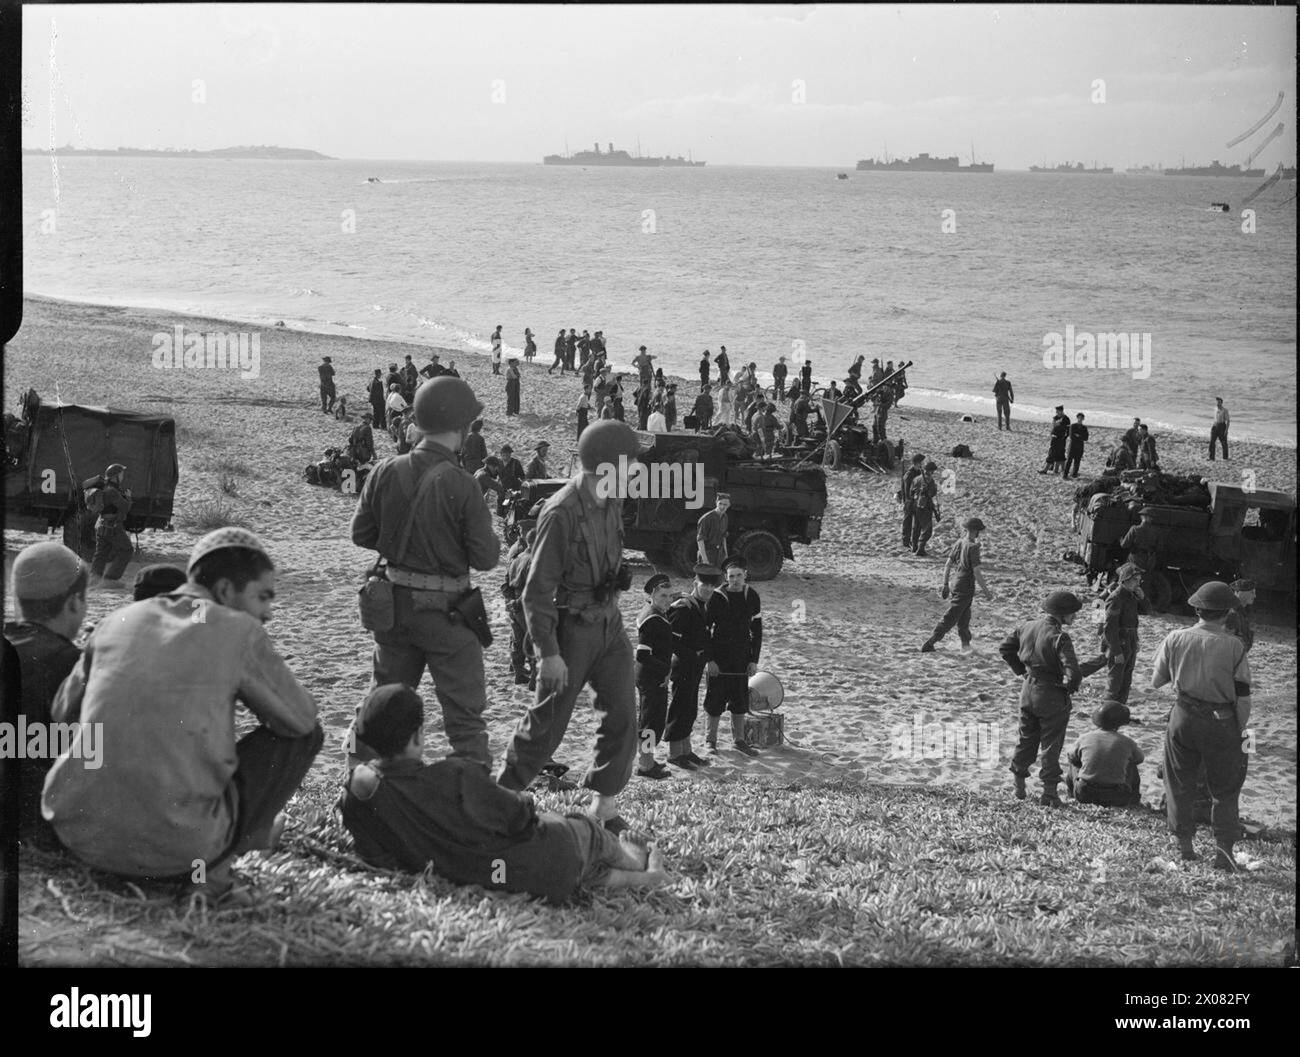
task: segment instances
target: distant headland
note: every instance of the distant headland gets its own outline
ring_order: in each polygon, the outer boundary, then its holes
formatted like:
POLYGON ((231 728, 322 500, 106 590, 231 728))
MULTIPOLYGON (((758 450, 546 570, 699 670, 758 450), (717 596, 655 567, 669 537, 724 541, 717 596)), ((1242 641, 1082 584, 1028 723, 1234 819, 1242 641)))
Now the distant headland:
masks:
POLYGON ((209 150, 152 149, 125 147, 113 149, 75 148, 70 145, 49 149, 24 148, 22 154, 27 155, 43 155, 52 153, 61 156, 99 156, 178 157, 193 158, 197 157, 290 160, 339 160, 312 150, 271 146, 239 146, 209 150))

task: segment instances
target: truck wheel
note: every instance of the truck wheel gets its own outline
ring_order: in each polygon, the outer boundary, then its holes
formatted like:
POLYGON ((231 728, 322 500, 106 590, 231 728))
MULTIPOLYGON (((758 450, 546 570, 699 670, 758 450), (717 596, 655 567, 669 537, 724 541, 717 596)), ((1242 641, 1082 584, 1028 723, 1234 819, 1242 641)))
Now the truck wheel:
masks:
POLYGON ((840 466, 841 458, 841 451, 838 443, 832 440, 827 442, 824 449, 822 463, 823 467, 829 469, 836 469, 840 466))
POLYGON ((95 548, 94 518, 82 512, 78 512, 69 516, 63 526, 63 543, 85 561, 92 561, 95 548))
POLYGON ((1173 589, 1169 580, 1163 572, 1157 570, 1148 573, 1143 581, 1143 589, 1154 612, 1168 612, 1172 603, 1173 589))
POLYGON ((669 564, 682 576, 694 576, 694 567, 698 559, 698 549, 695 528, 690 528, 680 533, 674 540, 668 554, 671 560, 669 564))
POLYGON ((734 552, 742 556, 746 561, 749 580, 756 581, 772 580, 777 576, 782 566, 784 558, 780 542, 774 534, 765 530, 751 530, 741 534, 737 540, 734 552))

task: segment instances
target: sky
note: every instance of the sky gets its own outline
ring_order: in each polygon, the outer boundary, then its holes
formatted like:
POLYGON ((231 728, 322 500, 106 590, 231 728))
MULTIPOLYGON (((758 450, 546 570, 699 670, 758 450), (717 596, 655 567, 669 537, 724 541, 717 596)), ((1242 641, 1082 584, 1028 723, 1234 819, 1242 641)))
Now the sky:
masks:
POLYGON ((610 143, 651 154, 686 154, 718 164, 850 167, 860 157, 958 154, 1012 169, 1071 160, 1104 165, 1243 163, 1280 121, 1285 131, 1257 154, 1256 167, 1296 161, 1296 18, 1294 8, 1227 6, 876 5, 524 6, 496 5, 84 5, 23 7, 23 146, 216 148, 250 144, 304 147, 342 158, 538 162, 544 154, 610 143), (1267 115, 1281 91, 1285 103, 1254 135, 1231 149, 1225 145, 1267 115))

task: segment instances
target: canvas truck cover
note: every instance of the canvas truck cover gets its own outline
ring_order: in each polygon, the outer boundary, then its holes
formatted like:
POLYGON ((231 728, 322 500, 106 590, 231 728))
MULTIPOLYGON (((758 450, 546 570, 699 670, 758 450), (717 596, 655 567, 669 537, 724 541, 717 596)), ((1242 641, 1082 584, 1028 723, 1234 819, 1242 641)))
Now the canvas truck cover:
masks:
POLYGON ((133 532, 142 528, 163 528, 170 522, 179 474, 174 419, 112 408, 38 403, 38 399, 25 401, 24 421, 29 433, 17 466, 6 467, 6 510, 13 515, 43 516, 53 525, 80 503, 83 482, 102 473, 109 464, 120 463, 127 467, 126 482, 134 500, 125 526, 133 532))

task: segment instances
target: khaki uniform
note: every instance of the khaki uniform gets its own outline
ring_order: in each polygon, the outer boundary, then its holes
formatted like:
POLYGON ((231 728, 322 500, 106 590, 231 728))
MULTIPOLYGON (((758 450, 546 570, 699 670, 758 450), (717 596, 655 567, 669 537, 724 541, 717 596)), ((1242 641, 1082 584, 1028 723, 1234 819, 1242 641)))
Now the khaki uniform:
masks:
POLYGON ((133 547, 124 526, 125 518, 131 507, 131 494, 129 490, 106 483, 100 491, 102 506, 95 532, 95 544, 90 571, 93 576, 101 576, 109 580, 120 580, 133 554, 133 547))
POLYGON ((637 746, 636 707, 633 674, 633 652, 610 581, 620 568, 622 556, 622 503, 611 498, 602 509, 583 484, 580 472, 548 500, 539 517, 533 559, 522 597, 528 629, 541 659, 559 654, 567 664, 567 684, 559 692, 539 684, 537 700, 521 720, 515 732, 499 782, 507 788, 523 791, 552 756, 564 738, 578 694, 589 683, 594 691, 594 707, 599 717, 594 758, 582 784, 605 796, 617 795, 629 782, 637 746), (608 591, 603 602, 594 597, 598 586, 608 591))
POLYGON ((1040 777, 1045 791, 1054 791, 1062 777, 1060 756, 1071 712, 1071 696, 1078 688, 1082 675, 1069 634, 1055 615, 1046 614, 1017 627, 1000 646, 1000 655, 1016 673, 1025 677, 1021 693, 1019 739, 1010 768, 1013 774, 1025 778, 1041 747, 1040 777))

